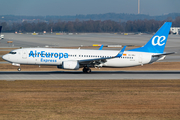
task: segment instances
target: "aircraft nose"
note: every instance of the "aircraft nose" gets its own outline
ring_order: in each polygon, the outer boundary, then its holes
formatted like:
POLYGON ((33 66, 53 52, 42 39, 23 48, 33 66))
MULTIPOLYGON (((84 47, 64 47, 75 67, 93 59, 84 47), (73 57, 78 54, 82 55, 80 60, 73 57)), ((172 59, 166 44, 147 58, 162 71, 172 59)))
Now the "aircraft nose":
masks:
POLYGON ((4 55, 3 54, 2 59, 7 60, 8 56, 9 55, 4 55))

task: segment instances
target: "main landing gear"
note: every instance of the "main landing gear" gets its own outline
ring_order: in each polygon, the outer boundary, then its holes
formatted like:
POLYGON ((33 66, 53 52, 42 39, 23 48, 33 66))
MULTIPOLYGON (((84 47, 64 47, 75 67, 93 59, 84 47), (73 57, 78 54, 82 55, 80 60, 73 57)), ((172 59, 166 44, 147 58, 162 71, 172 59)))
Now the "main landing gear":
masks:
POLYGON ((86 67, 83 68, 83 72, 86 73, 90 73, 91 71, 91 69, 90 68, 86 66, 86 67))

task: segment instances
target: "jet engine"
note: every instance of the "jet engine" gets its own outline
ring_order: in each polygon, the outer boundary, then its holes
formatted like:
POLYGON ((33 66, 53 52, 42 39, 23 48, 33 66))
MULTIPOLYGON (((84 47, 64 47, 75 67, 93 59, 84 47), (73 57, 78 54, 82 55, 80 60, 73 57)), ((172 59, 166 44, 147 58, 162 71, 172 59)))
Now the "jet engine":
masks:
POLYGON ((67 69, 74 70, 78 70, 79 69, 79 65, 78 61, 65 61, 63 62, 62 63, 62 69, 67 69))

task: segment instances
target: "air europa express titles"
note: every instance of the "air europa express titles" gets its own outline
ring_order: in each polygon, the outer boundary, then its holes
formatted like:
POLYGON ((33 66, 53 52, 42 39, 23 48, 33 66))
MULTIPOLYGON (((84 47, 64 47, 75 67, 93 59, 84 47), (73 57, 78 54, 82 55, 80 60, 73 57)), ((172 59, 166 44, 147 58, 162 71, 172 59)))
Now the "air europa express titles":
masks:
POLYGON ((43 51, 37 52, 35 49, 35 52, 31 51, 30 50, 29 57, 36 57, 49 58, 60 58, 58 59, 64 58, 68 58, 68 53, 59 53, 47 52, 43 51))

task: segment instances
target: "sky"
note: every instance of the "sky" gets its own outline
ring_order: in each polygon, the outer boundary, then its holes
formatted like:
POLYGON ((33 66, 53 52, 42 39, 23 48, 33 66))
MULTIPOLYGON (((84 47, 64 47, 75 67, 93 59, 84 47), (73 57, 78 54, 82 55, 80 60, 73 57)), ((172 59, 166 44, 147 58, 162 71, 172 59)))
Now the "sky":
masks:
MULTIPOLYGON (((138 0, 0 0, 0 15, 21 15, 32 16, 36 16, 41 15, 39 16, 54 15, 60 16, 69 15, 76 15, 83 14, 81 15, 94 14, 115 13, 120 13, 137 14, 138 12, 138 0)), ((180 13, 180 0, 140 0, 140 13, 143 14, 152 15, 150 16, 162 15, 170 13, 180 13)))

